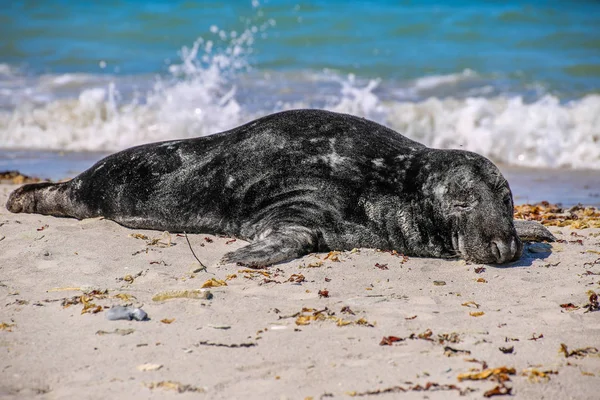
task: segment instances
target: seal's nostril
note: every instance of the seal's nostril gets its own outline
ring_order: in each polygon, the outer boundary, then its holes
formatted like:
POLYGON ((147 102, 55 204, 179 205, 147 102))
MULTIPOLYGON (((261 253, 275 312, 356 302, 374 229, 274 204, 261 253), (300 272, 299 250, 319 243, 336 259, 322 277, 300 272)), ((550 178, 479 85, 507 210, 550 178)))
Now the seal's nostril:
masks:
POLYGON ((517 249, 517 245, 516 240, 512 239, 507 243, 501 240, 493 241, 490 246, 493 253, 496 259, 497 263, 503 263, 511 261, 515 256, 517 249))

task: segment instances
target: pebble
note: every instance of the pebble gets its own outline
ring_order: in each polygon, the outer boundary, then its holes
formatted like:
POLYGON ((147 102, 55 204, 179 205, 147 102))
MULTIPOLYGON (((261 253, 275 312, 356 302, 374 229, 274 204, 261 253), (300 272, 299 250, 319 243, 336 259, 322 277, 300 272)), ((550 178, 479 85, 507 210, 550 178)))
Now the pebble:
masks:
POLYGON ((134 320, 140 321, 147 320, 148 316, 146 312, 139 308, 130 307, 122 306, 114 306, 106 312, 106 316, 108 320, 134 320))

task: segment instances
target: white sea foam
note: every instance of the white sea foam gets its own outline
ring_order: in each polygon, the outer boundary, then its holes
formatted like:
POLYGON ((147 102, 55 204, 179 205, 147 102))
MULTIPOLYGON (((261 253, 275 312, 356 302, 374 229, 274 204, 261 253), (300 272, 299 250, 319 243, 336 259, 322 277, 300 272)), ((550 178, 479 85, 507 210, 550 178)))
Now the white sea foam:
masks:
POLYGON ((480 153, 498 162, 515 165, 535 167, 564 167, 600 169, 600 96, 592 95, 562 105, 556 97, 547 95, 537 101, 526 105, 520 97, 470 98, 463 100, 431 98, 425 101, 416 103, 405 102, 389 104, 388 122, 391 127, 420 142, 435 148, 459 148, 480 153))
POLYGON ((285 78, 271 79, 274 73, 264 74, 261 81, 247 74, 247 58, 256 32, 265 30, 263 26, 240 32, 225 33, 216 26, 213 33, 220 38, 225 36, 229 45, 218 50, 212 40, 199 39, 192 46, 181 50, 182 63, 170 66, 170 76, 159 78, 122 78, 106 75, 71 74, 39 76, 33 82, 5 64, 0 64, 0 138, 0 148, 84 151, 113 151, 148 142, 208 135, 231 128, 258 116, 284 109, 307 107, 316 107, 363 116, 383 123, 411 138, 436 148, 461 148, 482 154, 497 162, 522 166, 600 169, 600 95, 591 95, 565 104, 549 94, 527 103, 520 97, 501 95, 490 96, 491 90, 485 85, 470 87, 459 96, 446 96, 448 87, 480 79, 475 72, 468 70, 455 74, 422 78, 398 84, 379 80, 360 80, 352 75, 345 77, 331 73, 302 73, 293 85, 285 78), (286 96, 288 101, 272 101, 286 96), (271 104, 261 102, 266 98, 271 99, 271 104))

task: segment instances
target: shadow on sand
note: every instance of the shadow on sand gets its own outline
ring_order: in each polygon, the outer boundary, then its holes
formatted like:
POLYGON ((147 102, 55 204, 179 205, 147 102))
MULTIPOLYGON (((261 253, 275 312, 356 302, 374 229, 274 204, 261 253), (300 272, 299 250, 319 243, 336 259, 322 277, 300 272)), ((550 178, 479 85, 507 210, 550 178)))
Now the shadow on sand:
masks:
POLYGON ((542 260, 546 259, 552 255, 552 246, 546 243, 524 242, 524 246, 523 253, 520 259, 511 263, 504 264, 500 265, 494 265, 494 267, 499 268, 532 267, 534 260, 542 260))

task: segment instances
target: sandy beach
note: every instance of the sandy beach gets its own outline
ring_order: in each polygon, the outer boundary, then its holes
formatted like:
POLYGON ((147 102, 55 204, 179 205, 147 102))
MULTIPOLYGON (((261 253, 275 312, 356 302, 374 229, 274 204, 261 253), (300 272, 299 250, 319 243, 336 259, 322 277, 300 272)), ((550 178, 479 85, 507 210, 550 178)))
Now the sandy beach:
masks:
MULTIPOLYGON (((217 263, 223 254, 245 243, 211 235, 188 235, 192 249, 207 269, 203 272, 184 236, 153 231, 131 230, 105 219, 79 220, 10 213, 1 206, 0 219, 0 397, 7 399, 119 398, 294 399, 346 398, 415 399, 479 398, 510 393, 519 399, 596 399, 600 388, 600 317, 589 291, 600 292, 600 229, 550 228, 560 242, 528 245, 520 261, 504 266, 476 265, 457 260, 408 258, 371 249, 312 255, 261 271, 217 263), (150 316, 148 321, 107 320, 107 310, 116 304, 140 307, 150 316)), ((0 202, 3 206, 14 184, 1 184, 0 202)))

